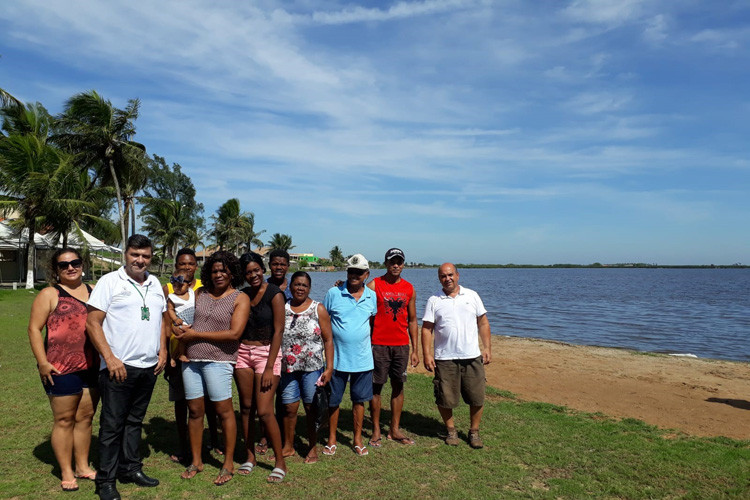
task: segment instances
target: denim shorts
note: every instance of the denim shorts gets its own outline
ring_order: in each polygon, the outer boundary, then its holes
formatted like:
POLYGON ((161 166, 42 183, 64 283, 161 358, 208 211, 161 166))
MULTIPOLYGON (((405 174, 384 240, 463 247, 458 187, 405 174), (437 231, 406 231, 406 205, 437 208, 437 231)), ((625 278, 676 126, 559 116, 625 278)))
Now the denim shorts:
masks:
POLYGON ((303 403, 308 404, 312 403, 316 387, 316 382, 324 370, 321 368, 312 372, 301 371, 286 373, 282 373, 280 384, 281 398, 283 404, 289 404, 294 403, 302 399, 303 403))
POLYGON ((203 398, 206 393, 210 400, 214 402, 223 401, 232 398, 232 378, 234 367, 231 363, 223 362, 189 361, 191 362, 182 363, 182 378, 184 386, 185 399, 190 400, 203 398))
POLYGON ((331 394, 329 400, 329 407, 338 407, 341 403, 347 382, 350 381, 350 398, 353 403, 361 403, 372 400, 373 394, 372 379, 373 371, 369 370, 364 372, 345 372, 334 370, 330 383, 331 387, 331 394))
POLYGON ((42 382, 47 396, 65 396, 81 394, 84 388, 97 388, 97 376, 98 372, 95 370, 84 370, 60 375, 52 374, 54 385, 42 382))

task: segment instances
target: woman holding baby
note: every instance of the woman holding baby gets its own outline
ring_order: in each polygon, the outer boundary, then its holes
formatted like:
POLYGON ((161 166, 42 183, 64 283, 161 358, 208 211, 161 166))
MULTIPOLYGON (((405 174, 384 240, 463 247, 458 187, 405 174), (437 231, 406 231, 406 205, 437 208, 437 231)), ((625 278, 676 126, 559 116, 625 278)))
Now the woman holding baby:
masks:
POLYGON ((237 359, 239 341, 249 317, 250 307, 249 297, 235 288, 242 283, 244 277, 238 259, 231 253, 219 250, 207 259, 201 271, 202 287, 196 291, 194 321, 192 325, 173 326, 173 333, 185 346, 185 356, 182 369, 185 394, 189 410, 189 428, 192 462, 180 477, 189 480, 204 469, 201 454, 204 413, 204 390, 221 420, 225 436, 225 446, 224 463, 214 484, 222 485, 231 480, 234 473, 233 460, 237 429, 232 402, 232 376, 237 359))

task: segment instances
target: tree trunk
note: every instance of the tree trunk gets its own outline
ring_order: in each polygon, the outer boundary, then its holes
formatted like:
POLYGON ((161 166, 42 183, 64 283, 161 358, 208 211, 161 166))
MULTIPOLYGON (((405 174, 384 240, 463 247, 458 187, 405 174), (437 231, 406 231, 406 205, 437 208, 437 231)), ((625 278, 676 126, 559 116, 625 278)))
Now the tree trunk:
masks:
POLYGON ((109 165, 110 173, 112 175, 113 181, 115 187, 118 207, 118 211, 121 233, 122 238, 121 247, 121 261, 123 265, 125 261, 125 247, 127 242, 124 216, 123 211, 122 195, 118 179, 117 178, 112 157, 110 156, 108 161, 109 165))
POLYGON ((27 247, 27 258, 26 281, 25 289, 33 289, 34 285, 35 263, 35 241, 34 237, 35 233, 35 222, 32 217, 28 227, 29 235, 27 247))
POLYGON ((135 213, 134 200, 131 205, 131 235, 136 233, 136 217, 135 213))
POLYGON ((124 240, 126 241, 129 236, 128 232, 129 228, 129 215, 130 211, 129 202, 126 200, 124 200, 124 211, 123 216, 125 220, 124 228, 125 228, 124 240))

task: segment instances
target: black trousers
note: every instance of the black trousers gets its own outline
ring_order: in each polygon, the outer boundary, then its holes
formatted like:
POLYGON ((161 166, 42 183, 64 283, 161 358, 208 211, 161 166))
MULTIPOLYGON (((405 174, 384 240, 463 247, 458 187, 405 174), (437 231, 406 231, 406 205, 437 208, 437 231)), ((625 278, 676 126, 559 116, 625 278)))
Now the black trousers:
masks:
POLYGON ((127 377, 122 383, 110 378, 108 370, 102 370, 99 374, 99 387, 101 399, 99 442, 100 466, 96 476, 97 485, 115 482, 117 476, 139 471, 142 465, 138 451, 141 439, 142 423, 146 413, 157 377, 154 373, 155 366, 147 368, 138 368, 125 365, 127 377))

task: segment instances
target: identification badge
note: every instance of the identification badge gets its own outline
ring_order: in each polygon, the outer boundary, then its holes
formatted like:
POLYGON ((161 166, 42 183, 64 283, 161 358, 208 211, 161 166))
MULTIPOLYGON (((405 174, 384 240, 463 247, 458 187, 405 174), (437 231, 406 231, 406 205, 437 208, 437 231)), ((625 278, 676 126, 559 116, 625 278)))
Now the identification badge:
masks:
POLYGON ((141 306, 141 320, 149 321, 150 319, 150 312, 148 307, 147 306, 143 306, 142 308, 141 306))

